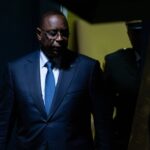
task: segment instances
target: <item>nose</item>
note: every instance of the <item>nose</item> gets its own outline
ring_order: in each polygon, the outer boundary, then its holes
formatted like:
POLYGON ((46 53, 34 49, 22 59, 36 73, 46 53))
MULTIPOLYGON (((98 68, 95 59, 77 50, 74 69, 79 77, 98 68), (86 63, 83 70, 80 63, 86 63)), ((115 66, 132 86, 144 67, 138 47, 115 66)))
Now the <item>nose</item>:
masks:
POLYGON ((59 31, 57 34, 56 40, 58 41, 62 41, 63 39, 63 37, 61 33, 59 31))

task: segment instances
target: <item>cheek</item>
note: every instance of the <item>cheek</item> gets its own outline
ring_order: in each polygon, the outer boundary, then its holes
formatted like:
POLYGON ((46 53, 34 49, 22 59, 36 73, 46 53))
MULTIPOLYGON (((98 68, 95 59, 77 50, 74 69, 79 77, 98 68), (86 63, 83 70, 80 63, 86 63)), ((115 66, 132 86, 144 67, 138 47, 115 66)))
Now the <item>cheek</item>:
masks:
POLYGON ((41 43, 45 46, 51 46, 53 42, 53 41, 49 39, 43 38, 41 41, 41 43))

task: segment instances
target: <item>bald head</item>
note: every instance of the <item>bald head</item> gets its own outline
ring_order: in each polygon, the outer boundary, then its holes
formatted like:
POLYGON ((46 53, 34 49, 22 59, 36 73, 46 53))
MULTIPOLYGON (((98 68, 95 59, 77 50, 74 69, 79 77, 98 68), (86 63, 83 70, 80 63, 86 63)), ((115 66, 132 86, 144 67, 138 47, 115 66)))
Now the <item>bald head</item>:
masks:
POLYGON ((68 22, 65 16, 61 11, 53 10, 52 11, 48 11, 42 14, 39 21, 39 27, 41 27, 42 28, 46 19, 47 18, 51 16, 60 16, 63 20, 66 26, 68 27, 68 22))

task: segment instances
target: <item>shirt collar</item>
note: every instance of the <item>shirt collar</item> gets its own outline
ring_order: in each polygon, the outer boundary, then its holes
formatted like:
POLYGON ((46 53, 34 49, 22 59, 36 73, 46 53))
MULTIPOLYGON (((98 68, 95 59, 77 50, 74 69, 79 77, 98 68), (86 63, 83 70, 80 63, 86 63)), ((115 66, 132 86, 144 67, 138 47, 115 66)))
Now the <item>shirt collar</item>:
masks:
POLYGON ((44 51, 40 50, 40 66, 41 68, 45 66, 44 65, 48 62, 48 58, 46 56, 43 52, 44 51))

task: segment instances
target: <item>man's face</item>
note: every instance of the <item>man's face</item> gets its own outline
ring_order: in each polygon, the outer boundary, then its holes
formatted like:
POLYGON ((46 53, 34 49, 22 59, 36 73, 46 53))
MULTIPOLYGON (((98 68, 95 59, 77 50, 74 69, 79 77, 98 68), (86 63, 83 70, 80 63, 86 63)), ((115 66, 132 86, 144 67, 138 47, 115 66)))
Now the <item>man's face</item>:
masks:
POLYGON ((55 57, 59 56, 60 53, 67 48, 68 44, 68 37, 69 35, 68 26, 67 22, 63 16, 59 15, 50 15, 43 18, 43 19, 41 27, 37 28, 37 37, 41 45, 42 50, 43 50, 48 57, 55 57))

